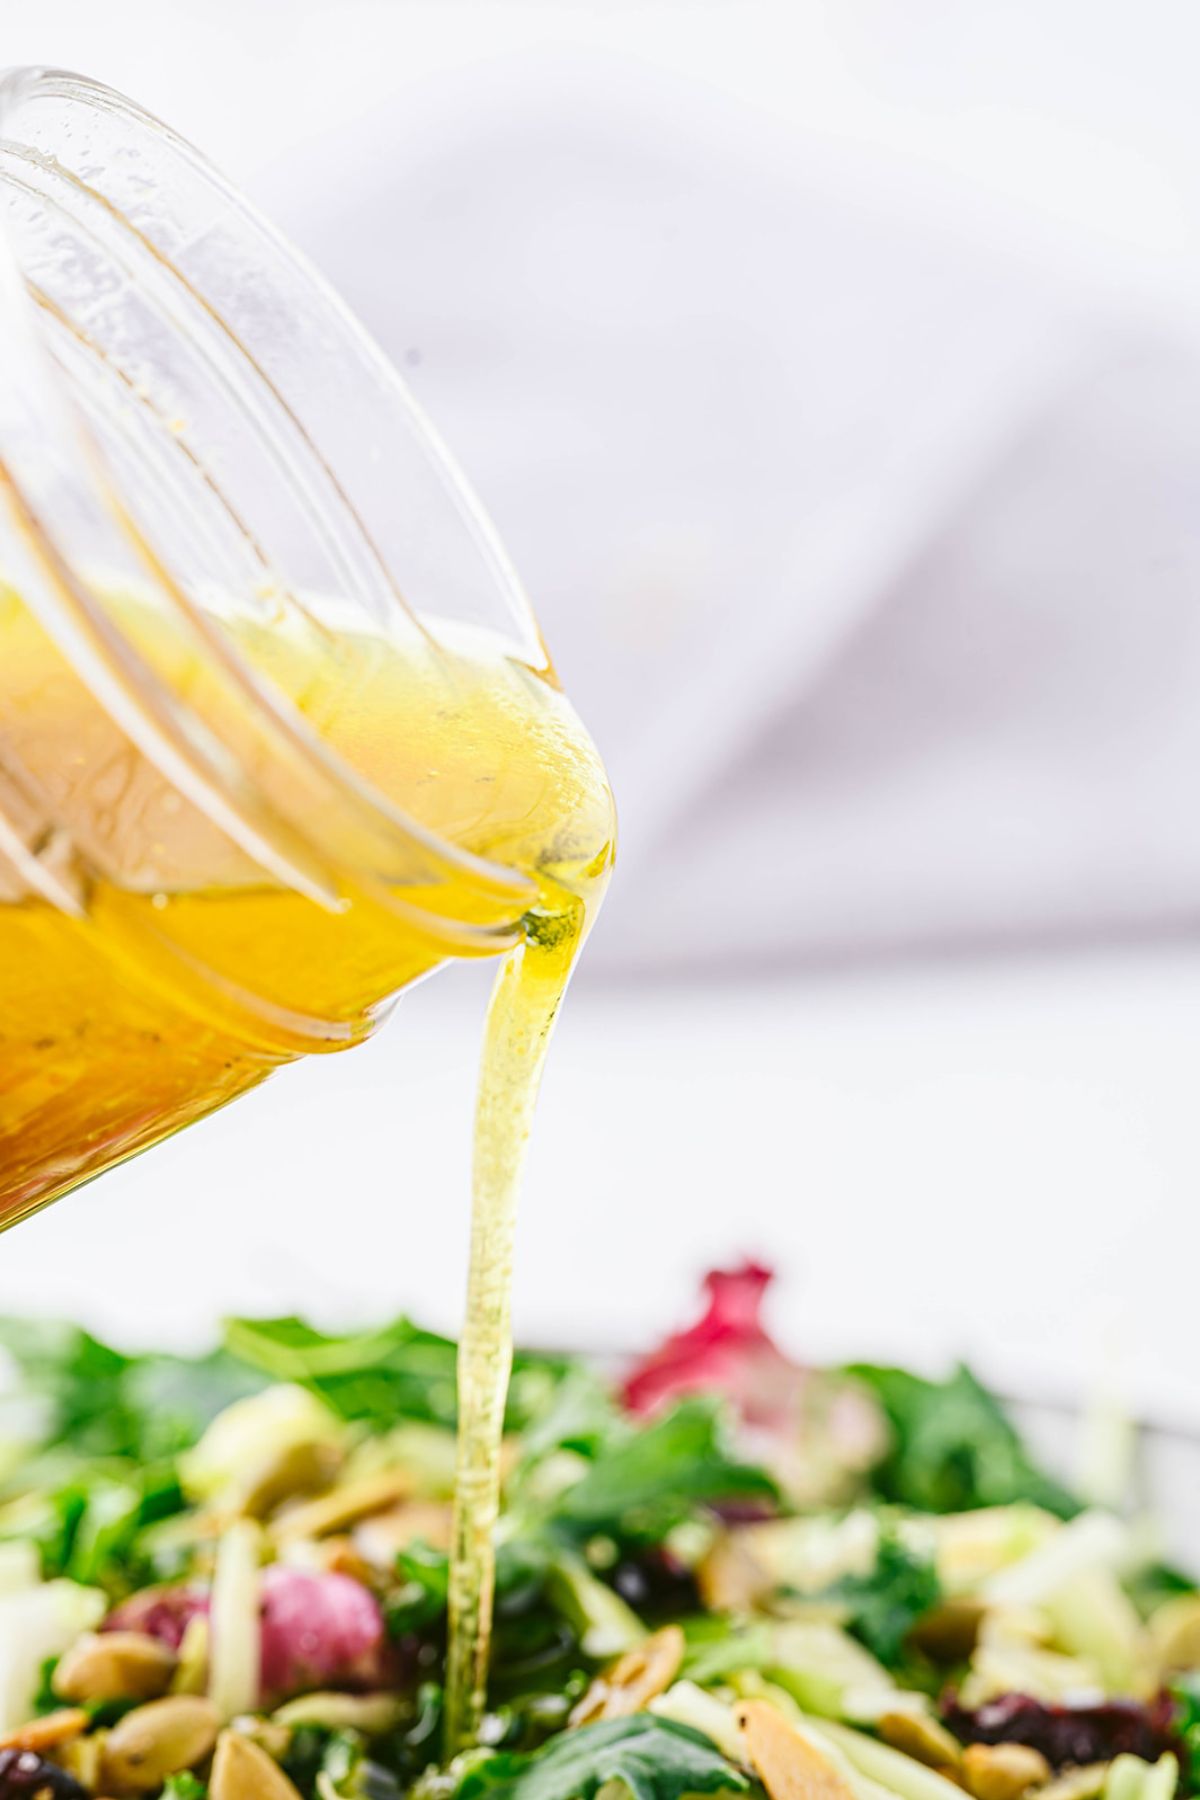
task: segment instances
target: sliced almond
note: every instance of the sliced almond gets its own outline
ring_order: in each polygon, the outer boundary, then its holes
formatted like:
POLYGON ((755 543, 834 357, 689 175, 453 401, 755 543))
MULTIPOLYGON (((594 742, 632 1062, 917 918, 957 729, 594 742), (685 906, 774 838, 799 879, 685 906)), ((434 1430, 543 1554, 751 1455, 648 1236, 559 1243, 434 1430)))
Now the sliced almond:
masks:
POLYGON ((853 1791, 836 1767, 825 1757, 768 1701, 750 1700, 738 1706, 735 1714, 752 1764, 772 1800, 854 1800, 853 1791))
MULTIPOLYGON (((287 1565, 325 1573, 347 1574, 369 1588, 381 1573, 359 1554, 351 1537, 343 1533, 317 1539, 305 1538, 289 1539, 279 1544, 279 1560, 287 1565)), ((394 1558, 384 1566, 390 1576, 394 1568, 394 1558)))
POLYGON ((719 1613, 742 1613, 750 1610, 769 1595, 774 1584, 769 1574, 752 1554, 742 1535, 735 1530, 722 1533, 697 1568, 695 1577, 706 1610, 719 1613))
POLYGON ((301 1800, 298 1791, 290 1779, 266 1751, 248 1738, 233 1730, 224 1730, 218 1741, 209 1784, 209 1800, 301 1800))
POLYGON ((977 1800, 1018 1800, 1032 1788, 1041 1786, 1050 1780, 1052 1771, 1046 1758, 1037 1750, 1023 1744, 1003 1743, 994 1745, 978 1744, 968 1745, 962 1754, 962 1774, 968 1790, 977 1800))
POLYGON ((40 1752, 60 1746, 79 1736, 89 1725, 89 1715, 85 1710, 77 1708, 57 1710, 32 1720, 18 1728, 0 1735, 0 1749, 14 1749, 40 1752))
POLYGON ((361 1519, 390 1508, 411 1496, 413 1487, 412 1477, 402 1470, 391 1469, 348 1482, 313 1500, 290 1508, 276 1517, 271 1524, 272 1535, 282 1542, 304 1537, 320 1537, 346 1529, 361 1519))
POLYGON ((434 1549, 449 1550, 451 1540, 452 1510, 450 1502, 422 1499, 413 1499, 362 1520, 353 1530, 353 1545, 367 1562, 379 1568, 393 1569, 398 1553, 419 1540, 434 1549))
POLYGON ((629 1716, 642 1710, 672 1684, 681 1666, 685 1651, 685 1641, 681 1628, 670 1625, 654 1633, 622 1656, 595 1679, 572 1711, 569 1722, 573 1726, 629 1716))

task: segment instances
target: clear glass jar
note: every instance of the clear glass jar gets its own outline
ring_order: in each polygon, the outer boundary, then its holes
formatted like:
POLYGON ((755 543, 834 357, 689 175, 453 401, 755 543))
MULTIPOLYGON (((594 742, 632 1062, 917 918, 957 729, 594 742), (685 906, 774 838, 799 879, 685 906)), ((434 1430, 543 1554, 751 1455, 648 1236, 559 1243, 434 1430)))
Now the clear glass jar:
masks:
MULTIPOLYGON (((0 80, 0 318, 6 347, 0 406, 0 1223, 12 1220, 250 1087, 284 1059, 353 1044, 371 1030, 397 991, 448 957, 493 954, 516 942, 535 891, 519 860, 490 852, 481 801, 464 810, 427 754, 405 773, 403 704, 386 732, 374 668, 383 643, 434 665, 453 632, 484 633, 552 709, 565 709, 526 600, 489 524, 391 368, 326 285, 185 141, 122 97, 71 74, 19 70, 0 80)), ((496 782, 481 739, 472 780, 496 782)))

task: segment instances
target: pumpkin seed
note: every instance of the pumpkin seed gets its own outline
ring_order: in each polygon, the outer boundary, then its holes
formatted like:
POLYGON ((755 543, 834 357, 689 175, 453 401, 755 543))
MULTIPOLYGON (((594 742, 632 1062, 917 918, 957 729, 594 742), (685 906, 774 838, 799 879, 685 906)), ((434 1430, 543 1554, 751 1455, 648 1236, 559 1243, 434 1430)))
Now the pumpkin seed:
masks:
POLYGON ((317 1493, 329 1487, 340 1465, 341 1453, 337 1447, 327 1443, 300 1442, 287 1445, 275 1452, 252 1471, 234 1501, 234 1510, 245 1516, 262 1519, 283 1503, 297 1496, 317 1493))
POLYGON ((973 1652, 978 1642, 985 1609, 980 1602, 962 1597, 954 1597, 945 1600, 916 1622, 909 1635, 912 1643, 936 1661, 955 1662, 967 1659, 973 1652))
POLYGON ((369 1736, 380 1735, 396 1726, 405 1715, 405 1702, 392 1694, 353 1694, 318 1691, 288 1701, 271 1715, 273 1724, 290 1727, 315 1726, 334 1731, 359 1730, 369 1736))
POLYGON ((195 1766, 210 1754, 217 1739, 220 1718, 211 1702, 202 1696, 172 1695, 133 1709, 111 1730, 104 1750, 103 1769, 106 1784, 118 1792, 136 1794, 156 1791, 170 1775, 195 1766))
POLYGON ((79 1702, 99 1702, 123 1699, 149 1700, 160 1697, 169 1687, 176 1663, 175 1654, 155 1638, 132 1630, 84 1634, 61 1658, 55 1670, 52 1683, 55 1693, 66 1699, 79 1702))
POLYGON ((962 1775, 968 1790, 978 1800, 1019 1800, 1030 1788, 1043 1785, 1050 1780, 1052 1771, 1045 1757, 1037 1750, 1022 1744, 1002 1743, 997 1745, 974 1744, 967 1747, 962 1754, 962 1775))
POLYGON ((895 1711, 882 1714, 877 1721, 877 1730, 886 1743, 919 1761, 942 1772, 949 1768, 957 1771, 961 1758, 961 1746, 951 1733, 936 1719, 926 1712, 895 1711))

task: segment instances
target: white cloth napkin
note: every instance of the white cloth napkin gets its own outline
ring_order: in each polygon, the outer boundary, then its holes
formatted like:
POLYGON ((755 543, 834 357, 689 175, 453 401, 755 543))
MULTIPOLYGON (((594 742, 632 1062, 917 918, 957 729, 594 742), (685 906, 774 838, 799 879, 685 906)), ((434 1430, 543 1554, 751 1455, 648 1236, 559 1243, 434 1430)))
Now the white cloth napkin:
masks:
POLYGON ((1186 926, 1200 905, 1200 838, 1190 803, 1200 756, 1200 341, 1176 295, 1161 294, 1080 231, 1059 236, 935 170, 821 135, 790 135, 718 96, 621 60, 562 53, 501 60, 438 80, 279 164, 258 186, 266 206, 325 268, 402 368, 468 471, 524 576, 566 684, 606 753, 623 819, 623 863, 592 966, 664 970, 961 943, 1186 926))

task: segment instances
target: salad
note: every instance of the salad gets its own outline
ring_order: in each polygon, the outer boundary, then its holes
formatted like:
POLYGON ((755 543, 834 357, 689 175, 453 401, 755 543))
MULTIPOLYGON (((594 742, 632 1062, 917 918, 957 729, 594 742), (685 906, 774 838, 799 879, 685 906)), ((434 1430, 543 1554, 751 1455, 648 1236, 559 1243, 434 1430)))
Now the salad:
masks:
POLYGON ((964 1367, 939 1383, 893 1367, 801 1368, 782 1355, 759 1320, 767 1272, 752 1266, 708 1276, 704 1316, 612 1380, 568 1357, 518 1355, 511 1390, 489 1705, 479 1745, 443 1761, 441 1710, 455 1406, 454 1345, 402 1319, 373 1331, 331 1337, 296 1319, 229 1321, 220 1348, 198 1358, 124 1354, 74 1327, 7 1321, 0 1332, 15 1371, 0 1446, 0 1800, 138 1800, 676 1800, 710 1793, 790 1800, 1163 1800, 1200 1788, 1200 1593, 1188 1577, 1155 1561, 1143 1528, 1083 1503, 1036 1466, 999 1405, 964 1367))

